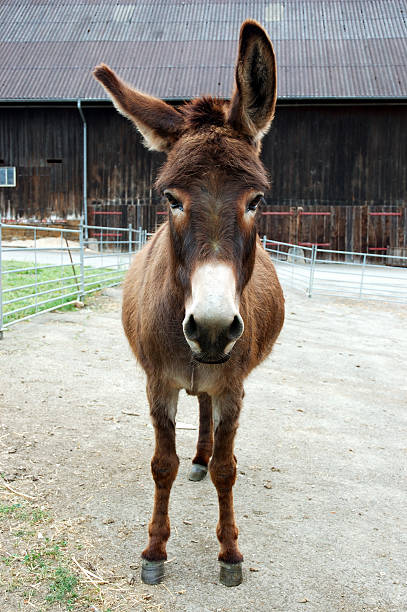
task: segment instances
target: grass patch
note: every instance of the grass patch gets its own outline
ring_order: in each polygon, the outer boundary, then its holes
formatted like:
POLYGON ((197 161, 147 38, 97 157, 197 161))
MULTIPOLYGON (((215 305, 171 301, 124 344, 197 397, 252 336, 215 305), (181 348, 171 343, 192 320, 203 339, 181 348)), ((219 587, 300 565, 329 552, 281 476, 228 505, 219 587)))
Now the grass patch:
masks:
POLYGON ((126 610, 138 610, 145 612, 159 612, 163 610, 155 595, 129 584, 124 567, 120 570, 100 562, 100 555, 83 528, 83 517, 55 521, 51 512, 33 502, 21 501, 5 494, 6 501, 0 502, 0 610, 6 612, 31 609, 44 612, 97 610, 101 612, 122 612, 126 610))
POLYGON ((0 503, 0 518, 1 522, 0 539, 4 537, 0 559, 0 601, 5 598, 6 604, 0 603, 0 609, 26 610, 29 602, 38 610, 80 610, 89 609, 91 602, 98 598, 94 588, 81 582, 71 558, 72 553, 67 539, 51 537, 55 529, 52 519, 47 511, 28 502, 17 503, 0 503), (35 531, 30 528, 35 525, 35 531))
MULTIPOLYGON (((47 266, 38 268, 34 270, 26 270, 34 265, 28 262, 2 261, 2 270, 3 301, 16 300, 8 304, 3 304, 3 316, 5 324, 47 309, 56 309, 71 310, 75 308, 73 304, 65 305, 66 303, 77 299, 81 292, 80 275, 80 265, 76 264, 59 267, 47 266), (40 295, 35 296, 36 292, 47 292, 40 295), (19 312, 12 312, 18 308, 19 312)), ((125 271, 108 268, 97 268, 85 267, 84 271, 86 290, 96 292, 115 281, 117 277, 123 278, 125 271)))
POLYGON ((74 591, 78 584, 78 578, 65 567, 60 566, 55 569, 53 579, 50 585, 50 593, 46 598, 48 602, 52 603, 57 602, 65 604, 68 610, 73 609, 73 605, 78 597, 78 594, 74 591))
POLYGON ((0 503, 0 521, 7 519, 5 518, 11 517, 15 520, 29 522, 30 525, 35 525, 39 523, 43 523, 49 520, 49 515, 43 508, 28 508, 26 504, 19 503, 11 504, 4 504, 0 503))
POLYGON ((19 512, 21 508, 21 504, 18 503, 10 505, 6 504, 0 504, 0 520, 4 519, 5 518, 9 515, 13 513, 19 512))

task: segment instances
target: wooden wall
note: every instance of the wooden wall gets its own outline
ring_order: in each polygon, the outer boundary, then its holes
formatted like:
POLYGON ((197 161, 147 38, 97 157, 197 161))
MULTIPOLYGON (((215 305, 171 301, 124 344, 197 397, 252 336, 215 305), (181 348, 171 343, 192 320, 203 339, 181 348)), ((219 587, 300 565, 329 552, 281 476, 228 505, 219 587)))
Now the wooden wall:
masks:
POLYGON ((259 220, 259 233, 279 241, 306 246, 316 244, 322 248, 334 250, 359 252, 375 254, 385 254, 388 247, 407 247, 407 206, 354 205, 350 206, 330 206, 314 205, 292 206, 271 204, 262 208, 259 220))
MULTIPOLYGON (((271 188, 267 196, 267 204, 260 219, 259 232, 275 239, 289 242, 318 243, 334 249, 379 252, 390 246, 407 246, 407 106, 279 106, 271 130, 264 140, 262 158, 271 175, 271 188)), ((17 219, 79 218, 82 208, 82 123, 77 107, 66 108, 44 108, 0 109, 0 165, 17 166, 17 188, 0 188, 0 208, 2 217, 17 219)), ((163 206, 151 187, 164 156, 146 151, 133 125, 111 108, 84 108, 88 126, 88 207, 90 223, 120 227, 129 223, 153 229, 165 218, 163 206)))
POLYGON ((77 216, 82 200, 79 196, 82 184, 82 140, 81 123, 78 111, 62 108, 27 108, 18 109, 0 108, 0 166, 16 166, 16 187, 0 187, 0 206, 1 216, 11 219, 31 219, 68 218, 77 216), (61 160, 60 163, 46 160, 61 160))
POLYGON ((407 198, 407 105, 355 106, 303 106, 277 107, 276 116, 271 129, 264 141, 262 156, 272 178, 271 199, 281 204, 288 204, 295 199, 297 204, 340 205, 406 205, 407 198))
MULTIPOLYGON (((0 165, 16 167, 16 187, 0 188, 0 210, 2 218, 17 219, 67 219, 81 216, 83 201, 83 125, 77 107, 65 108, 4 108, 0 108, 0 165)), ((158 165, 162 163, 163 156, 147 152, 132 124, 111 108, 91 109, 84 108, 84 112, 88 126, 88 201, 91 221, 93 210, 138 204, 150 204, 154 199, 152 184, 158 165)))
POLYGON ((143 145, 140 137, 132 123, 119 115, 116 111, 109 108, 97 110, 93 109, 85 110, 88 126, 88 201, 91 206, 104 207, 131 206, 149 204, 159 199, 153 190, 153 183, 159 167, 165 159, 165 155, 149 152, 143 145))
POLYGON ((407 247, 407 133, 407 106, 388 105, 354 106, 302 106, 278 107, 273 125, 263 144, 262 158, 270 173, 271 187, 259 225, 260 233, 285 242, 316 243, 323 248, 383 254, 390 246, 407 247))

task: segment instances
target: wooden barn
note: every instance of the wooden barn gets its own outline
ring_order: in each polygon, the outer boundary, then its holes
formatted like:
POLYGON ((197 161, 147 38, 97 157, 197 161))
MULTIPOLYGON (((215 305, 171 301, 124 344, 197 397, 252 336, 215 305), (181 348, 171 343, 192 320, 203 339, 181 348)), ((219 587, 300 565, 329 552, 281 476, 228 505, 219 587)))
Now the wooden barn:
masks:
POLYGON ((3 0, 0 6, 0 207, 2 220, 41 220, 73 223, 84 213, 91 224, 121 227, 130 223, 152 229, 165 218, 165 208, 153 188, 154 177, 163 157, 145 150, 134 128, 114 110, 101 87, 91 76, 91 69, 103 60, 138 88, 175 104, 203 94, 229 98, 233 85, 233 71, 240 23, 249 16, 264 24, 275 46, 278 65, 279 96, 275 121, 264 142, 262 155, 273 182, 260 221, 259 232, 277 240, 379 254, 407 247, 407 23, 404 3, 397 0, 283 0, 279 1, 179 0, 56 1, 52 0, 3 0))

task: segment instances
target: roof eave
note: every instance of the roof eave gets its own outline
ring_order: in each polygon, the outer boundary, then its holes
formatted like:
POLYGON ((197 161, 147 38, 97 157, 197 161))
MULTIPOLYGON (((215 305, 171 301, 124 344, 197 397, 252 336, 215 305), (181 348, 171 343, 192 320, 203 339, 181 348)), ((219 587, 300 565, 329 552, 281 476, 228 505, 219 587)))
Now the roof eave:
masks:
MULTIPOLYGON (((277 105, 319 105, 324 104, 328 105, 369 104, 407 104, 407 96, 351 96, 345 97, 323 96, 280 96, 277 100, 277 105)), ((0 106, 13 106, 54 105, 58 106, 65 105, 77 106, 78 100, 83 104, 87 106, 114 106, 109 98, 84 98, 78 97, 76 98, 0 98, 0 106)), ((166 97, 162 99, 169 103, 182 103, 193 98, 182 98, 166 97)))

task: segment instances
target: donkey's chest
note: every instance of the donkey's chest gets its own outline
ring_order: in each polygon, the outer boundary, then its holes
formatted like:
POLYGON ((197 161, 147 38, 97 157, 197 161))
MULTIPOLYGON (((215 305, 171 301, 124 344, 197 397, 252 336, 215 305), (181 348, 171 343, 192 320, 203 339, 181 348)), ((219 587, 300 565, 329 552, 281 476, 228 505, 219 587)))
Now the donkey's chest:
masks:
POLYGON ((185 365, 177 366, 174 364, 168 370, 166 374, 172 385, 180 389, 185 389, 189 394, 196 395, 204 392, 212 395, 217 393, 222 385, 223 378, 221 366, 207 366, 203 364, 185 365))

